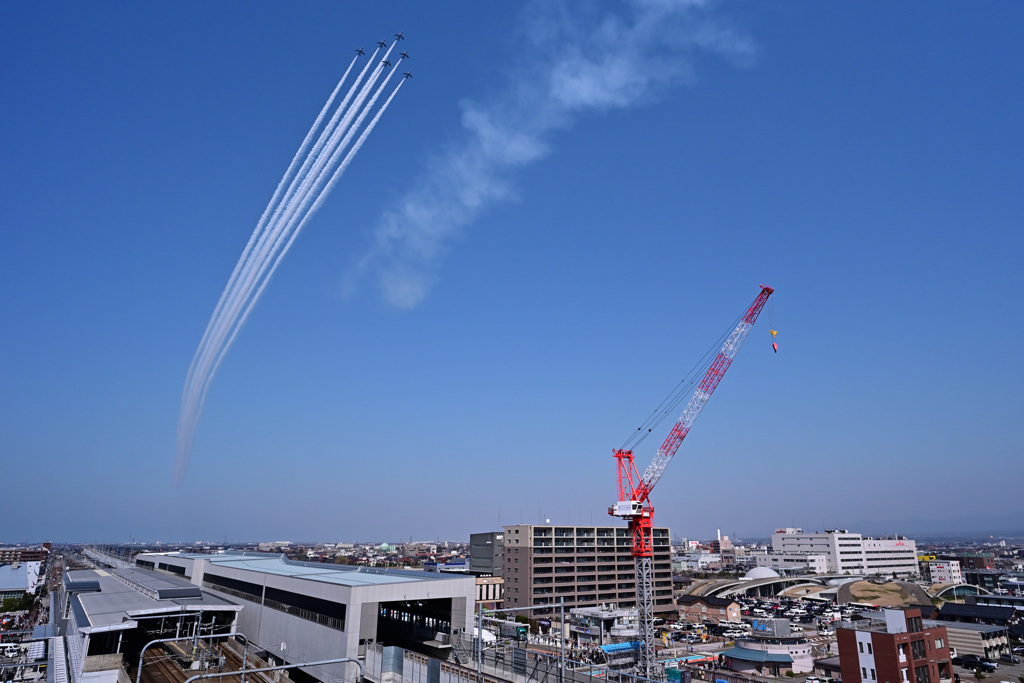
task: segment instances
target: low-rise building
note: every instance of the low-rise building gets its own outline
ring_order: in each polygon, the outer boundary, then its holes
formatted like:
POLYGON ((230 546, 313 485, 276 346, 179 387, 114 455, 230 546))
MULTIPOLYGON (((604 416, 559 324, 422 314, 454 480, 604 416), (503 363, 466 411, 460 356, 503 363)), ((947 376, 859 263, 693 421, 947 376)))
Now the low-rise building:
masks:
POLYGON ((814 668, 813 647, 809 640, 799 635, 791 634, 789 621, 784 619, 755 620, 752 632, 749 636, 737 639, 735 647, 722 652, 726 667, 733 671, 751 673, 770 676, 781 676, 811 672, 814 668))
POLYGON ((998 658, 999 655, 1009 651, 1008 631, 1006 627, 994 625, 925 620, 925 625, 929 627, 942 626, 948 632, 948 643, 951 650, 957 655, 973 654, 983 657, 998 658))
POLYGON ((836 632, 843 683, 870 683, 878 681, 885 683, 935 683, 952 680, 953 676, 947 630, 944 625, 922 619, 919 609, 896 610, 886 609, 880 612, 865 613, 862 620, 841 622, 836 632))
POLYGON ((742 607, 733 599, 704 596, 686 595, 677 597, 677 603, 679 607, 680 618, 692 623, 699 623, 705 620, 716 622, 728 621, 735 622, 741 621, 742 607))
POLYGON ((958 584, 963 583, 963 578, 959 562, 955 560, 933 560, 928 563, 928 573, 931 583, 937 583, 958 584))
POLYGON ((602 646, 614 643, 630 642, 637 640, 639 632, 637 610, 616 608, 605 606, 577 608, 570 611, 568 618, 570 637, 578 646, 602 646))

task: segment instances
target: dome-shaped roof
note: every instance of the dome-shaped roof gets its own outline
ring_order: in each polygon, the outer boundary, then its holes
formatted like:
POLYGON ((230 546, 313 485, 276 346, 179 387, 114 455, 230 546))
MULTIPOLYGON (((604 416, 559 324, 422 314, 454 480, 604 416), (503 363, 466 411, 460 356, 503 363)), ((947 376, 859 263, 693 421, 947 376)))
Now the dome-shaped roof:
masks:
POLYGON ((779 574, 773 570, 767 567, 755 567, 747 572, 744 576, 742 580, 755 580, 773 578, 779 578, 779 574))

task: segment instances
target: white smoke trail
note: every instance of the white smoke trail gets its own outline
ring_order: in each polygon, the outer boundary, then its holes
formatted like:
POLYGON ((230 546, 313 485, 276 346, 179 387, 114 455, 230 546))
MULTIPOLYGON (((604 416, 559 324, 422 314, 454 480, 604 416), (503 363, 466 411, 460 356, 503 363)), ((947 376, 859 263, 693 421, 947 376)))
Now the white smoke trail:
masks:
POLYGON ((351 63, 298 150, 259 221, 230 277, 201 340, 187 374, 178 429, 178 444, 174 479, 180 484, 188 464, 194 443, 196 429, 212 379, 242 326, 301 229, 319 208, 398 90, 391 95, 340 165, 333 171, 338 159, 371 109, 394 72, 390 72, 367 103, 366 99, 376 83, 395 44, 393 43, 367 80, 360 85, 366 72, 373 64, 379 50, 375 51, 316 140, 299 169, 295 171, 296 162, 309 147, 355 62, 351 63), (282 193, 287 180, 288 188, 282 193), (324 186, 327 176, 331 180, 324 186), (244 315, 239 315, 244 305, 244 315))
MULTIPOLYGON (((320 157, 325 138, 335 139, 330 130, 337 122, 353 92, 359 88, 360 98, 346 113, 346 117, 339 126, 345 126, 351 117, 350 112, 355 109, 380 72, 380 65, 376 67, 370 80, 360 89, 359 84, 376 55, 376 50, 371 59, 364 68, 327 126, 321 133, 314 147, 290 183, 287 191, 273 211, 270 221, 249 253, 234 288, 225 300, 225 305, 219 313, 216 322, 211 321, 210 340, 197 355, 199 360, 192 363, 198 367, 187 384, 187 399, 183 397, 183 415, 191 415, 190 423, 196 424, 202 408, 203 387, 209 383, 211 367, 225 337, 236 320, 241 307, 251 295, 255 282, 266 268, 266 264, 280 240, 279 234, 282 227, 280 218, 282 207, 291 204, 296 194, 302 194, 307 190, 310 162, 320 157), (297 182, 300 189, 294 190, 297 182)), ((308 141, 322 120, 320 115, 307 137, 308 141)))
POLYGON ((274 194, 260 218, 257 225, 233 270, 217 304, 188 371, 186 385, 189 384, 197 359, 201 356, 208 343, 211 331, 215 327, 214 321, 218 319, 228 294, 233 288, 239 274, 252 251, 258 235, 262 233, 270 209, 279 201, 282 189, 293 173, 298 161, 309 145, 315 132, 319 127, 351 70, 358 58, 358 54, 352 60, 333 91, 295 154, 284 175, 279 182, 274 194))
MULTIPOLYGON (((327 185, 321 189, 314 187, 314 191, 307 194, 307 198, 316 198, 311 207, 305 211, 306 204, 299 208, 300 213, 305 210, 301 220, 292 232, 288 241, 277 256, 256 292, 250 299, 248 305, 234 326, 231 335, 223 345, 202 389, 199 407, 200 413, 205 403, 205 399, 209 384, 245 322, 256 304, 284 256, 291 247, 302 228, 320 207, 359 149, 403 83, 403 79, 358 139, 330 179, 327 185)), ((392 69, 363 110, 324 168, 324 172, 333 166, 352 133, 357 130, 396 70, 392 69)), ((320 177, 316 182, 319 186, 320 177)))
POLYGON ((694 83, 697 60, 707 54, 725 57, 740 65, 751 60, 755 50, 751 41, 723 24, 727 20, 714 12, 715 0, 624 0, 607 11, 591 3, 540 0, 528 4, 516 35, 521 38, 503 84, 489 101, 463 103, 461 137, 446 144, 397 202, 381 216, 369 252, 346 277, 346 290, 362 275, 371 272, 385 300, 398 308, 412 308, 427 296, 436 279, 443 253, 486 209, 515 197, 515 182, 520 169, 547 156, 554 132, 571 127, 581 116, 649 103, 674 86, 694 83))

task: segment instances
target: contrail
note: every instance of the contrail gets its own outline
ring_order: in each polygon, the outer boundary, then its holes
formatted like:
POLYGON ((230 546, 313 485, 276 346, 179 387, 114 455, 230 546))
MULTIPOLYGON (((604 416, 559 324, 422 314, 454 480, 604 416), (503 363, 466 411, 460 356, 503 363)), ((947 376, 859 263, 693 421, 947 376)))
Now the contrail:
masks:
POLYGON ((325 125, 323 124, 358 57, 351 62, 298 149, 257 224, 233 270, 205 330, 187 373, 179 421, 175 478, 178 483, 183 479, 194 443, 196 429, 212 379, 241 328, 298 234, 320 207, 402 85, 397 86, 338 166, 338 159, 361 126, 396 69, 392 70, 366 102, 384 69, 384 63, 397 43, 393 43, 380 61, 375 60, 380 49, 375 51, 325 125), (374 67, 369 77, 363 80, 370 67, 374 67))
MULTIPOLYGON (((377 123, 383 113, 404 83, 406 79, 402 79, 360 136, 355 144, 338 167, 328 184, 305 215, 275 260, 268 273, 243 313, 229 338, 225 344, 209 376, 212 378, 241 328, 282 260, 291 247, 299 233, 309 219, 319 210, 323 202, 345 170, 377 123)), ((372 107, 374 102, 390 78, 390 73, 364 111, 363 116, 372 107)), ((205 402, 206 387, 203 389, 203 399, 205 402)), ((358 120, 354 128, 360 124, 358 120)))
MULTIPOLYGON (((338 156, 344 149, 351 135, 357 130, 396 70, 392 69, 346 134, 345 138, 336 148, 317 180, 313 192, 306 194, 297 214, 293 211, 292 218, 303 213, 302 219, 290 234, 290 238, 278 255, 242 314, 233 325, 233 329, 227 341, 223 344, 216 360, 202 388, 199 413, 202 409, 209 384, 234 341, 279 264, 307 222, 317 211, 361 146, 383 112, 403 83, 398 86, 369 124, 332 176, 326 187, 319 189, 320 183, 328 171, 336 162, 338 156), (315 196, 316 199, 311 207, 305 209, 309 199, 315 196)), ((288 231, 281 233, 282 240, 288 231)))
MULTIPOLYGON (((197 416, 202 410, 202 402, 206 392, 200 388, 207 384, 211 378, 209 370, 219 348, 238 316, 238 311, 251 294, 254 284, 266 269, 266 263, 282 239, 280 232, 283 228, 280 219, 282 207, 286 209, 293 205, 296 195, 304 195, 308 189, 310 173, 308 169, 311 161, 319 157, 324 142, 352 94, 358 87, 366 71, 374 62, 370 61, 363 69, 328 125, 321 133, 314 147, 291 182, 285 194, 272 214, 269 226, 262 232, 254 247, 250 250, 240 276, 241 286, 223 301, 226 311, 221 310, 216 322, 211 321, 210 334, 212 345, 209 341, 198 355, 198 370, 193 376, 205 376, 205 381, 190 384, 188 411, 197 416), (298 192, 294 190, 296 183, 300 183, 298 192), (255 276, 252 268, 256 268, 255 276)), ((361 103, 365 93, 376 79, 381 69, 380 62, 367 82, 359 91, 359 97, 346 114, 339 127, 343 129, 361 103)), ((304 148, 322 120, 320 115, 303 144, 304 148)), ((336 136, 331 135, 328 143, 329 149, 336 136)), ((378 51, 374 52, 371 60, 375 58, 378 51)), ((390 48, 384 59, 390 55, 390 48)))
POLYGON ((239 259, 220 298, 188 371, 188 377, 191 377, 197 360, 204 351, 209 341, 210 333, 215 328, 214 321, 218 319, 227 297, 249 257, 252 251, 258 235, 262 232, 270 209, 278 202, 285 183, 294 172, 297 162, 308 147, 315 132, 319 127, 351 70, 358 58, 358 54, 352 60, 297 151, 284 175, 278 185, 272 198, 260 218, 257 225, 239 259))

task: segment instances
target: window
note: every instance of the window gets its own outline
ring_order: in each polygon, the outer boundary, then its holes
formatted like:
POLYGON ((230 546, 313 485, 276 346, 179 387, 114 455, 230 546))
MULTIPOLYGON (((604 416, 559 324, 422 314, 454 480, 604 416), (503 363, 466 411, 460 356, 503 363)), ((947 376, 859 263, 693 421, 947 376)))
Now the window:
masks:
POLYGON ((868 642, 870 643, 867 643, 867 653, 869 654, 873 654, 873 652, 872 643, 868 642))
POLYGON ((861 670, 862 672, 862 680, 867 679, 868 675, 867 673, 867 669, 863 666, 861 670))
MULTIPOLYGON (((864 652, 864 643, 862 642, 858 642, 858 644, 859 652, 863 654, 864 652)), ((866 672, 865 670, 864 676, 866 677, 866 672)))
POLYGON ((941 649, 945 647, 944 640, 944 639, 939 638, 941 639, 935 639, 935 648, 937 649, 941 649))
POLYGON ((911 652, 914 659, 921 659, 926 658, 925 640, 915 640, 910 642, 911 652))
POLYGON ((874 668, 870 668, 870 674, 871 680, 876 680, 876 672, 874 668))
POLYGON ((930 673, 929 668, 926 664, 921 666, 915 667, 915 676, 918 683, 930 683, 930 673))

